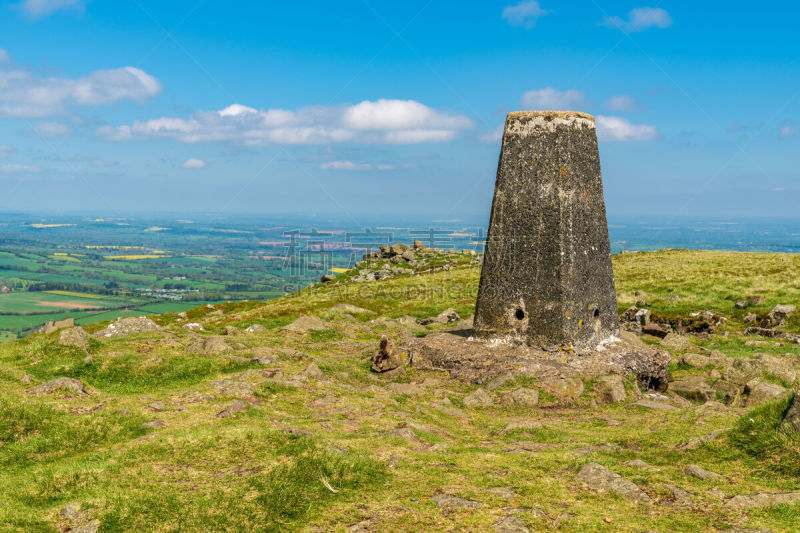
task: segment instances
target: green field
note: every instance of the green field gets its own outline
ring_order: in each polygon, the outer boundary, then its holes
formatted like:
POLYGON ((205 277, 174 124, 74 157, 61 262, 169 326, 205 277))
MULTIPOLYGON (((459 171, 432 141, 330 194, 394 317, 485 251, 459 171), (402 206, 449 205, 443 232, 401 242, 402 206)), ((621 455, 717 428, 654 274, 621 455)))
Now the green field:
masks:
MULTIPOLYGON (((88 351, 58 345, 56 336, 37 335, 0 346, 0 523, 9 531, 66 531, 77 526, 60 513, 70 502, 80 502, 103 531, 552 531, 591 532, 690 531, 797 531, 800 503, 738 508, 730 504, 737 495, 800 492, 800 438, 777 428, 790 398, 751 409, 714 402, 693 403, 666 396, 670 410, 652 410, 634 404, 644 393, 630 376, 624 381, 626 400, 609 404, 597 379, 583 379, 583 392, 571 399, 546 392, 537 377, 520 378, 484 390, 493 403, 478 407, 465 400, 479 388, 444 373, 408 368, 399 373, 376 375, 369 370, 370 358, 382 334, 399 341, 462 325, 421 326, 394 319, 409 315, 423 319, 453 306, 463 318, 473 314, 479 270, 467 255, 436 260, 452 262, 452 270, 396 277, 372 283, 349 283, 352 272, 340 275, 338 284, 325 284, 267 302, 218 304, 222 317, 203 306, 188 310, 188 320, 204 324, 204 332, 188 332, 174 313, 155 317, 163 331, 112 339, 90 339, 88 351), (594 492, 575 479, 587 463, 600 463, 645 492, 648 502, 636 502, 611 492, 594 492), (30 387, 60 376, 82 380, 90 394, 28 394, 30 387), (509 405, 508 394, 520 386, 542 390, 537 407, 509 405), (322 328, 296 334, 279 329, 305 314, 322 319, 322 328), (227 348, 198 357, 197 338, 219 341, 227 348), (688 465, 697 465, 720 476, 703 480, 685 472, 688 465), (267 329, 250 335, 240 330, 256 322, 267 329), (331 309, 340 302, 362 307, 364 311, 331 309), (253 354, 273 358, 260 365, 251 359, 253 354), (695 446, 683 446, 692 439, 710 436, 695 446)), ((708 310, 728 318, 708 337, 686 336, 689 348, 673 351, 671 369, 676 380, 698 375, 713 382, 716 369, 691 367, 680 362, 684 352, 708 354, 714 349, 733 359, 750 359, 756 351, 769 354, 800 372, 800 346, 744 334, 743 313, 732 304, 743 296, 763 295, 767 303, 752 309, 760 315, 777 303, 800 303, 800 259, 795 255, 709 252, 657 252, 613 257, 620 310, 643 298, 655 316, 688 320, 691 313, 708 310)), ((781 329, 800 334, 800 311, 781 329)))

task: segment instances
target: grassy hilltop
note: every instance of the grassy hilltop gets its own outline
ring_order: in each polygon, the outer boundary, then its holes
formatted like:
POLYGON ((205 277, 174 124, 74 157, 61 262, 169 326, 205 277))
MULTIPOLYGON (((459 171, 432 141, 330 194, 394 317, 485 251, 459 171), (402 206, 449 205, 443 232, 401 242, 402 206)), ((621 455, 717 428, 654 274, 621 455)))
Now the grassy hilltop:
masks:
MULTIPOLYGON (((581 395, 567 398, 541 391, 537 407, 510 406, 507 394, 518 387, 541 388, 533 377, 483 387, 493 404, 478 406, 471 395, 477 388, 443 374, 412 369, 380 375, 370 372, 370 359, 382 334, 398 341, 455 325, 419 325, 406 317, 426 318, 453 307, 462 318, 473 314, 480 267, 470 254, 429 257, 428 272, 399 273, 375 282, 356 282, 357 271, 276 300, 197 307, 185 313, 152 317, 162 330, 112 338, 89 338, 87 349, 60 345, 57 334, 39 335, 0 345, 0 508, 0 531, 518 531, 688 531, 795 530, 800 522, 800 504, 742 507, 730 505, 733 495, 800 492, 800 439, 776 429, 791 397, 753 409, 713 402, 702 405, 671 396, 660 402, 670 408, 651 409, 633 404, 646 395, 627 377, 624 401, 610 404, 599 381, 586 379, 581 395), (650 502, 641 503, 614 493, 588 490, 575 476, 589 462, 606 466, 643 490, 650 502), (80 380, 88 394, 65 390, 31 395, 31 388, 62 376, 80 380), (719 475, 701 479, 684 471, 691 464, 719 475), (202 331, 185 328, 190 322, 202 325, 202 331)), ((683 353, 711 354, 714 349, 733 359, 753 358, 756 353, 771 354, 796 370, 800 367, 800 347, 782 340, 743 335, 745 313, 765 314, 776 304, 800 303, 800 256, 779 254, 668 251, 614 256, 620 313, 641 299, 661 321, 691 320, 693 313, 707 311, 728 319, 706 338, 688 335, 688 343, 673 350, 674 379, 700 374, 713 383, 720 369, 681 363, 683 353), (763 295, 765 303, 738 310, 734 302, 752 295, 763 295)), ((800 334, 800 311, 781 330, 800 334)), ((764 375, 763 380, 796 389, 784 376, 764 375)), ((644 343, 660 344, 656 337, 642 337, 644 343)))

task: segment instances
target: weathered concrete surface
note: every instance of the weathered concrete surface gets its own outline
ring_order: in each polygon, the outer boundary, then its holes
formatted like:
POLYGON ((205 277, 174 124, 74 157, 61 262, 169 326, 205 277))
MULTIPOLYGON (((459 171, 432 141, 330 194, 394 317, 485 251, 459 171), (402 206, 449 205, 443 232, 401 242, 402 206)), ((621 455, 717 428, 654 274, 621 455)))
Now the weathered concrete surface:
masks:
POLYGON ((407 354, 413 367, 422 369, 448 371, 452 377, 474 383, 485 384, 501 376, 515 376, 536 377, 544 384, 557 380, 567 381, 573 378, 610 375, 636 375, 644 387, 665 390, 668 381, 670 354, 623 339, 604 342, 576 353, 562 350, 546 351, 533 347, 494 342, 473 338, 471 330, 455 330, 430 334, 422 338, 412 338, 403 342, 399 348, 407 354))
POLYGON ((483 338, 501 338, 538 347, 565 346, 588 346, 618 334, 619 326, 594 117, 582 113, 541 111, 510 113, 506 120, 475 316, 476 334, 483 338))

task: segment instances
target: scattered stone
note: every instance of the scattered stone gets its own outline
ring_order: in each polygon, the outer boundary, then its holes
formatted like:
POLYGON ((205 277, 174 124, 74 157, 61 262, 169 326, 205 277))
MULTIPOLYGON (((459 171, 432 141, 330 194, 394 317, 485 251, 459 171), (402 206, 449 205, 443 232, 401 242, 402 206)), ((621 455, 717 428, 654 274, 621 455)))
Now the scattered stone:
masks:
POLYGON ((59 332, 58 342, 60 345, 77 347, 87 351, 88 347, 88 335, 82 327, 78 326, 73 328, 63 329, 59 332))
POLYGON ((698 354, 688 353, 683 355, 681 359, 682 363, 695 368, 703 368, 713 365, 712 361, 710 357, 698 354))
POLYGON ((585 389, 583 381, 577 377, 570 377, 568 378, 548 378, 543 380, 539 383, 542 389, 552 394, 563 398, 568 397, 576 399, 583 393, 585 389))
POLYGON ((594 491, 604 492, 608 491, 613 492, 627 499, 645 503, 650 502, 650 497, 635 484, 620 475, 597 463, 587 463, 580 471, 575 478, 577 482, 594 491))
POLYGON ((312 361, 306 368, 296 376, 309 379, 323 379, 326 377, 323 371, 312 361))
POLYGON ((669 484, 665 484, 665 486, 672 494, 674 500, 679 503, 687 503, 691 501, 691 494, 684 490, 674 485, 669 484))
POLYGON ((688 466, 683 470, 686 474, 702 480, 718 480, 723 478, 723 476, 713 472, 704 469, 697 465, 693 464, 688 466))
POLYGON ((726 506, 741 509, 761 508, 778 505, 793 505, 800 502, 800 492, 792 493, 760 493, 749 495, 738 495, 731 498, 726 502, 726 506))
POLYGON ((795 393, 793 401, 782 422, 781 427, 800 436, 800 391, 795 393))
POLYGON ((674 351, 686 350, 690 348, 691 344, 689 340, 684 336, 674 333, 669 333, 660 342, 661 346, 669 350, 674 351))
POLYGON ((327 324, 316 316, 301 316, 293 322, 281 328, 281 331, 285 331, 293 333, 304 334, 310 331, 327 329, 327 324))
POLYGON ((409 441, 418 441, 417 437, 413 430, 409 427, 402 427, 400 428, 396 428, 389 431, 388 434, 391 436, 397 437, 409 441))
POLYGON ((142 424, 141 427, 148 429, 155 428, 163 427, 166 425, 164 421, 159 419, 149 421, 142 424))
POLYGON ((784 325, 789 315, 795 311, 795 305, 776 305, 767 315, 762 318, 760 325, 763 328, 769 328, 784 325))
POLYGON ((743 309, 747 308, 749 304, 748 300, 737 300, 734 305, 736 309, 743 309))
POLYGON ((322 276, 321 275, 320 282, 325 283, 335 281, 337 275, 333 274, 326 274, 322 276))
POLYGON ((529 533, 530 529, 526 525, 525 521, 521 518, 515 516, 509 515, 494 524, 494 530, 499 533, 529 533))
POLYGON ((494 390, 501 387, 508 382, 512 381, 517 377, 512 373, 508 372, 500 375, 492 379, 486 384, 485 388, 488 390, 494 390))
POLYGON ((748 324, 753 323, 757 321, 757 315, 754 313, 746 313, 743 318, 743 322, 744 324, 748 324))
POLYGON ((525 420, 523 421, 516 421, 508 423, 500 433, 503 434, 515 431, 534 430, 541 429, 543 426, 541 422, 532 420, 525 420))
POLYGON ((399 395, 422 395, 424 392, 424 390, 418 386, 414 384, 408 383, 390 383, 387 387, 388 390, 393 393, 399 395))
POLYGON ((237 400, 232 404, 216 415, 219 418, 227 418, 231 417, 234 413, 244 411, 249 404, 241 400, 237 400))
POLYGON ((539 391, 534 389, 524 388, 518 388, 505 395, 505 398, 513 405, 524 407, 534 407, 538 405, 539 401, 539 391))
POLYGON ((638 299, 635 305, 640 308, 647 307, 648 305, 648 303, 644 300, 642 299, 638 299))
POLYGON ((676 303, 680 301, 680 296, 676 295, 673 295, 666 298, 667 302, 672 303, 676 303))
POLYGON ((470 407, 488 407, 493 405, 493 400, 491 396, 482 389, 480 387, 470 394, 466 396, 462 400, 465 406, 470 407))
POLYGON ((699 447, 703 444, 710 442, 714 440, 720 435, 730 430, 730 428, 722 428, 713 431, 708 434, 698 437, 692 439, 683 444, 677 446, 677 449, 686 450, 691 450, 695 449, 699 447))
POLYGON ((253 324, 251 325, 244 330, 247 332, 252 333, 256 332, 265 331, 266 329, 263 325, 259 324, 253 324))
POLYGON ((192 322, 194 323, 188 323, 183 326, 184 328, 189 330, 192 331, 204 331, 204 327, 201 324, 192 322))
POLYGON ((481 507, 483 503, 446 494, 440 494, 433 497, 432 501, 437 504, 441 508, 445 509, 464 508, 468 508, 472 509, 481 507))
POLYGON ((211 337, 205 337, 201 339, 198 339, 189 346, 190 351, 204 355, 216 355, 233 350, 222 337, 213 336, 211 337))
POLYGON ((448 308, 435 317, 431 317, 420 320, 418 324, 425 325, 444 324, 448 324, 459 321, 460 317, 454 309, 448 308))
POLYGON ((251 396, 253 392, 252 386, 247 382, 224 379, 211 382, 211 387, 228 396, 251 396))
POLYGON ((697 376, 687 376, 684 380, 676 381, 669 383, 668 387, 668 391, 674 393, 687 400, 703 403, 715 397, 715 391, 704 378, 697 376))
POLYGON ((38 395, 55 392, 60 390, 70 392, 80 396, 88 395, 86 394, 83 383, 77 379, 65 377, 59 377, 33 387, 27 391, 30 394, 38 395))
POLYGON ((604 403, 617 403, 624 402, 627 397, 622 376, 618 375, 607 375, 598 377, 598 382, 602 384, 601 399, 604 403))
POLYGON ((402 353, 395 350, 394 342, 388 337, 384 335, 380 338, 378 350, 373 354, 371 369, 376 372, 384 372, 398 368, 405 364, 406 360, 402 353))
POLYGON ((649 323, 642 327, 642 333, 644 334, 653 336, 662 339, 666 337, 669 332, 664 329, 659 325, 655 323, 649 323))
POLYGON ((651 318, 651 311, 647 309, 639 309, 634 316, 634 322, 635 322, 643 326, 649 325, 651 318))
POLYGON ((78 501, 67 504, 60 512, 60 516, 68 523, 68 527, 66 531, 70 533, 97 533, 101 524, 97 519, 92 519, 88 510, 78 501))
POLYGON ((505 499, 512 499, 516 497, 516 492, 513 488, 509 487, 495 487, 486 489, 486 491, 499 497, 505 499))
POLYGON ((30 385, 32 381, 31 377, 27 374, 24 374, 21 379, 21 382, 25 385, 30 385))
POLYGON ((212 317, 223 316, 224 314, 222 310, 215 310, 211 312, 210 312, 205 315, 207 317, 212 317))
POLYGON ((643 399, 634 403, 633 405, 653 410, 678 411, 678 408, 663 401, 660 401, 648 399, 643 399))
POLYGON ((747 297, 748 302, 752 305, 761 305, 765 304, 766 301, 764 297, 760 295, 753 295, 747 297))
POLYGON ((345 313, 356 314, 376 314, 373 311, 360 307, 350 304, 343 303, 341 304, 337 304, 330 308, 331 311, 336 311, 345 313))
POLYGON ((160 326, 150 319, 144 316, 139 317, 123 317, 110 324, 106 328, 94 333, 92 337, 101 338, 119 337, 133 334, 150 332, 160 330, 160 326))
POLYGON ((426 250, 427 248, 421 240, 414 240, 413 243, 413 248, 416 250, 426 250))
POLYGON ((643 470, 655 470, 655 468, 644 461, 640 459, 635 459, 625 463, 626 466, 643 470))
POLYGON ((768 402, 785 398, 792 395, 792 391, 779 385, 758 381, 748 383, 745 388, 745 392, 749 394, 746 402, 745 407, 749 408, 761 405, 768 402))

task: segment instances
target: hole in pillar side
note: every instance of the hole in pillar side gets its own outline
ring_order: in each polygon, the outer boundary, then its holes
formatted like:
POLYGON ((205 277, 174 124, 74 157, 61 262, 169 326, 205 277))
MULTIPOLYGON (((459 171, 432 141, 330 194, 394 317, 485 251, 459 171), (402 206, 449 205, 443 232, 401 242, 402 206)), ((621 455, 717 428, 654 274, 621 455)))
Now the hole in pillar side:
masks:
POLYGON ((525 317, 525 312, 521 309, 517 309, 515 313, 515 315, 516 319, 521 320, 523 320, 525 317))
POLYGON ((594 312, 594 316, 595 318, 599 318, 600 313, 599 309, 595 309, 594 312))

